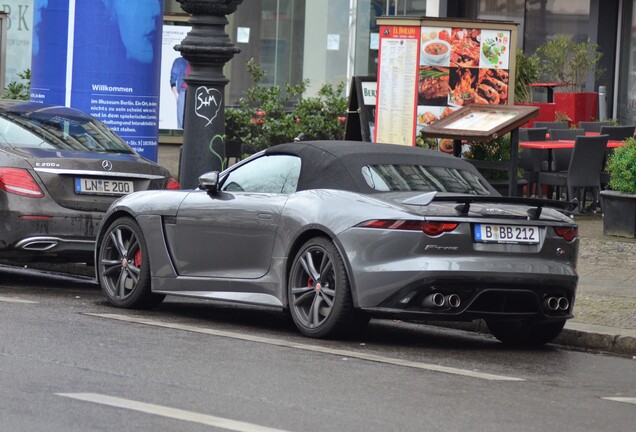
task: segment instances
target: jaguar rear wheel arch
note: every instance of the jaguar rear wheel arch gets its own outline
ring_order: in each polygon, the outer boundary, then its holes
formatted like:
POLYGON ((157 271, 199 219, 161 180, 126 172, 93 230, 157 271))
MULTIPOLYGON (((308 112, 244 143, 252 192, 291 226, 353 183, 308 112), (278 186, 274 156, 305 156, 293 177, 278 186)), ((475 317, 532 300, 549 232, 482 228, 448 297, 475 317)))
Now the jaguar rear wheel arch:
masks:
POLYGON ((126 216, 114 220, 107 228, 100 244, 96 261, 98 280, 101 288, 110 303, 118 307, 146 309, 155 307, 161 303, 166 296, 151 293, 149 255, 143 234, 136 220, 126 216))
POLYGON ((320 338, 339 337, 351 334, 368 322, 368 318, 354 309, 350 283, 343 259, 333 242, 325 237, 314 237, 306 242, 300 249, 293 260, 288 279, 288 297, 290 314, 299 331, 309 337, 320 338))

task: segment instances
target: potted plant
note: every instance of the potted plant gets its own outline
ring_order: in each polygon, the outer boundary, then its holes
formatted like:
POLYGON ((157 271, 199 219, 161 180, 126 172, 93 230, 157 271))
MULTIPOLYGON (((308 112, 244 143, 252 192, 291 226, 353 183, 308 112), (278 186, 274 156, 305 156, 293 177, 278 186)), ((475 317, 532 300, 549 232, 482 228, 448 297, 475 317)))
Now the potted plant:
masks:
POLYGON ((564 84, 564 91, 558 91, 554 93, 555 110, 566 114, 575 123, 582 121, 590 121, 598 118, 598 92, 583 92, 588 74, 593 74, 596 79, 600 78, 605 71, 598 65, 603 55, 598 50, 598 45, 589 40, 576 44, 569 35, 557 35, 555 39, 548 40, 536 50, 536 54, 540 59, 539 66, 542 76, 548 82, 564 84))
POLYGON ((523 50, 519 49, 516 51, 515 82, 515 104, 529 104, 533 102, 531 84, 537 81, 539 77, 539 65, 540 59, 536 54, 529 56, 526 55, 523 50))
POLYGON ((529 56, 525 54, 523 50, 519 49, 516 52, 515 81, 515 85, 514 100, 516 105, 527 105, 539 107, 539 116, 529 121, 524 127, 533 127, 535 121, 553 121, 555 114, 555 103, 534 102, 533 97, 532 84, 536 82, 539 78, 540 70, 539 68, 540 58, 535 54, 529 56))
POLYGON ((610 174, 609 190, 601 191, 601 195, 603 214, 603 226, 604 234, 632 238, 636 238, 636 139, 629 137, 621 147, 616 148, 608 160, 606 170, 610 174))

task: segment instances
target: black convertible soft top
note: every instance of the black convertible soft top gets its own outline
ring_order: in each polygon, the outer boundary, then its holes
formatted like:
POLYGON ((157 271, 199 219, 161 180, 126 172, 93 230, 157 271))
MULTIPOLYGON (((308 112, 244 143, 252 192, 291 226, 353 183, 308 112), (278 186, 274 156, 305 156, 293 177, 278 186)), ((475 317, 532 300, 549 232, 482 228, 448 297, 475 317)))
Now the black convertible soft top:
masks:
MULTIPOLYGON (((469 171, 483 178, 472 164, 442 152, 409 146, 351 141, 307 141, 276 145, 265 150, 265 154, 290 154, 300 156, 302 163, 302 168, 297 190, 321 189, 335 189, 366 193, 379 192, 369 187, 361 174, 363 166, 383 164, 437 166, 469 171)), ((484 178, 483 183, 489 184, 484 178)))

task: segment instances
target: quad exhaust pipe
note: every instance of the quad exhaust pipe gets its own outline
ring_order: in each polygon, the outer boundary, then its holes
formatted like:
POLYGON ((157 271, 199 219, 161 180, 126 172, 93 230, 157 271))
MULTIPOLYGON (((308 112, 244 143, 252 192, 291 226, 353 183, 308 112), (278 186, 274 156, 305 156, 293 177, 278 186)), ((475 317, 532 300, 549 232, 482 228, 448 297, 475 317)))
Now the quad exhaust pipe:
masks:
POLYGON ((568 310, 569 306, 569 300, 565 297, 548 297, 544 302, 544 307, 551 311, 564 311, 568 310))
POLYGON ((459 295, 453 293, 445 296, 440 293, 434 293, 425 297, 421 304, 425 307, 435 307, 440 308, 446 306, 452 308, 458 308, 461 303, 461 299, 459 295))

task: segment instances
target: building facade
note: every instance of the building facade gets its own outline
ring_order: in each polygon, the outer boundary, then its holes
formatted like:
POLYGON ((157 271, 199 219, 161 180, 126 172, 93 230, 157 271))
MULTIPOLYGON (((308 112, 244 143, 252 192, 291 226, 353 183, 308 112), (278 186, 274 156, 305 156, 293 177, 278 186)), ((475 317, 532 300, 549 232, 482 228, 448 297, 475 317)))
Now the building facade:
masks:
MULTIPOLYGON (((598 80, 590 77, 586 84, 586 91, 598 91, 599 85, 607 88, 607 117, 616 119, 621 123, 636 123, 636 0, 326 0, 245 0, 230 18, 226 31, 241 51, 227 66, 225 73, 231 82, 226 89, 227 104, 232 105, 252 83, 245 65, 250 58, 256 60, 267 73, 264 83, 275 85, 309 80, 309 92, 315 91, 325 83, 350 82, 352 76, 376 75, 378 50, 378 28, 376 18, 383 15, 439 16, 441 17, 514 21, 519 24, 518 47, 530 54, 546 40, 560 34, 571 34, 577 42, 589 39, 598 44, 603 55, 601 67, 606 71, 598 80)), ((7 81, 14 79, 16 73, 30 65, 30 33, 33 29, 33 0, 4 0, 2 9, 9 15, 6 41, 7 61, 3 68, 7 73, 7 81)), ((165 0, 164 24, 174 26, 187 26, 188 18, 176 0, 165 0)), ((161 130, 160 143, 180 143, 180 131, 161 130)), ((100 2, 104 0, 82 0, 100 2)))
MULTIPOLYGON (((518 48, 530 55, 547 39, 563 34, 572 35, 576 42, 590 40, 598 44, 603 56, 601 66, 605 72, 599 79, 589 78, 586 85, 586 91, 598 91, 599 85, 607 88, 607 117, 616 119, 621 123, 636 123, 636 0, 395 0, 245 0, 236 13, 229 18, 228 33, 242 51, 228 66, 225 74, 230 78, 227 99, 231 105, 251 83, 244 64, 250 59, 255 59, 267 72, 266 83, 277 85, 309 80, 311 89, 316 89, 326 82, 349 82, 352 76, 375 75, 377 69, 378 47, 378 27, 374 20, 379 16, 388 15, 437 16, 455 18, 508 20, 519 24, 518 48), (240 32, 244 37, 236 38, 240 32)), ((166 20, 184 19, 177 0, 166 0, 166 20)), ((537 94, 539 101, 543 95, 537 94)))

